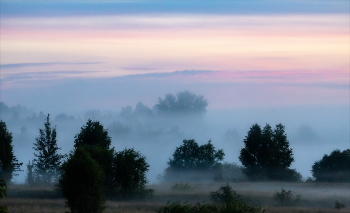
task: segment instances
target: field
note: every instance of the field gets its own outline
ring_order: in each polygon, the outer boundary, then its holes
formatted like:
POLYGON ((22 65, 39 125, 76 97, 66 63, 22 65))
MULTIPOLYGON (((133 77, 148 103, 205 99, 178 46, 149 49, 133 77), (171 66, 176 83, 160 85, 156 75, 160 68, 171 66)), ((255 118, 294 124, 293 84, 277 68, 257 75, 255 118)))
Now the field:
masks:
MULTIPOLYGON (((282 212, 305 213, 313 213, 350 212, 350 183, 297 183, 275 182, 236 182, 229 184, 237 193, 241 195, 246 202, 262 206, 268 213, 282 212), (276 192, 280 192, 282 188, 288 190, 292 191, 293 196, 301 195, 301 199, 298 203, 291 206, 281 206, 273 200, 273 196, 276 192), (338 209, 334 208, 336 200, 344 204, 346 208, 338 209)), ((138 213, 151 213, 170 202, 178 201, 191 203, 204 202, 210 202, 209 192, 218 190, 218 188, 227 183, 183 183, 176 188, 176 183, 168 183, 164 184, 150 185, 149 188, 153 188, 155 192, 153 197, 144 200, 136 201, 120 201, 107 199, 105 213, 120 213, 122 212, 129 213, 133 212, 138 213)), ((64 198, 58 193, 51 188, 38 187, 32 188, 22 185, 14 185, 9 187, 8 192, 8 196, 2 200, 0 205, 7 205, 9 213, 61 213, 68 210, 65 206, 64 198)))

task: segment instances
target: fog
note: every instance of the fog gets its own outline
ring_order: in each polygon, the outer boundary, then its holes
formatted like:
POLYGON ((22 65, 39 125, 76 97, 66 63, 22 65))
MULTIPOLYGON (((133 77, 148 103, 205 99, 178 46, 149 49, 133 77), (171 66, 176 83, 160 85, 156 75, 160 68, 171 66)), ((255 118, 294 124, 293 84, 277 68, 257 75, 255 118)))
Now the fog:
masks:
MULTIPOLYGON (((127 105, 118 109, 102 110, 97 108, 76 113, 58 112, 52 113, 47 108, 40 110, 33 110, 31 106, 19 105, 7 105, 7 103, 1 103, 1 119, 6 122, 8 129, 13 135, 14 152, 20 162, 23 162, 22 171, 13 181, 19 183, 23 183, 26 173, 26 164, 34 158, 33 144, 39 135, 39 128, 44 128, 44 120, 49 112, 51 122, 57 129, 57 142, 62 154, 67 154, 73 149, 74 137, 89 118, 102 123, 112 138, 112 146, 118 151, 128 148, 133 148, 143 154, 150 165, 150 169, 147 175, 150 183, 156 183, 158 176, 163 174, 168 162, 176 148, 181 145, 184 139, 195 139, 199 146, 211 140, 216 149, 223 149, 225 153, 224 161, 240 165, 238 158, 240 150, 243 146, 243 141, 250 127, 257 122, 262 126, 267 123, 273 126, 281 122, 285 127, 290 146, 293 150, 295 162, 290 166, 302 174, 304 180, 311 175, 311 167, 315 161, 320 160, 324 154, 328 154, 335 149, 343 150, 349 148, 349 109, 347 105, 298 106, 252 107, 225 109, 215 109, 208 107, 204 114, 192 114, 179 112, 174 115, 167 115, 157 114, 154 109, 159 97, 153 97, 154 103, 148 106, 140 102, 134 105, 127 105)), ((208 98, 209 107, 211 102, 208 98)))

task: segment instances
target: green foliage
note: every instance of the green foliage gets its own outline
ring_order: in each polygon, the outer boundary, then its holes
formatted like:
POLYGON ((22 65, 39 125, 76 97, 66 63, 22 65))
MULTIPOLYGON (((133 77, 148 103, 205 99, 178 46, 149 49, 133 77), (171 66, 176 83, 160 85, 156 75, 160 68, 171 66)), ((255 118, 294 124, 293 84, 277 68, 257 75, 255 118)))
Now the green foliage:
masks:
MULTIPOLYGON (((0 179, 0 199, 3 199, 4 196, 6 196, 6 192, 7 188, 6 184, 4 180, 0 179)), ((0 206, 0 213, 7 213, 7 207, 5 206, 0 206)))
POLYGON ((82 127, 80 133, 75 136, 75 149, 83 148, 89 155, 101 168, 105 177, 104 186, 106 195, 113 197, 118 197, 123 199, 138 198, 147 196, 152 194, 153 190, 149 189, 145 189, 145 185, 147 184, 146 173, 149 167, 144 156, 132 149, 126 149, 120 152, 115 152, 114 148, 109 148, 111 140, 106 129, 97 121, 92 121, 89 119, 85 126, 82 127))
POLYGON ((105 184, 105 179, 104 172, 100 165, 96 162, 84 148, 80 147, 74 151, 74 154, 71 154, 69 159, 63 164, 62 169, 62 175, 59 181, 58 187, 63 193, 66 199, 66 204, 70 209, 72 213, 81 213, 92 212, 97 213, 102 212, 105 208, 104 188, 105 184))
POLYGON ((265 212, 259 207, 249 205, 242 201, 239 195, 227 184, 226 186, 222 186, 218 191, 211 193, 211 197, 214 202, 213 204, 202 203, 198 203, 193 205, 186 203, 173 202, 164 207, 161 208, 156 211, 158 213, 254 213, 265 212))
POLYGON ((324 155, 322 159, 318 161, 315 162, 312 167, 312 174, 316 181, 327 182, 350 182, 350 149, 348 149, 341 152, 340 150, 336 150, 332 151, 330 155, 324 155))
POLYGON ((225 186, 221 186, 218 191, 212 192, 211 195, 211 199, 216 203, 228 204, 228 203, 239 200, 240 198, 240 196, 233 190, 232 189, 227 183, 225 186))
POLYGON ((204 97, 200 95, 196 95, 187 91, 182 92, 178 93, 176 97, 175 96, 171 94, 167 94, 165 98, 163 99, 159 98, 158 100, 158 104, 157 104, 153 107, 157 109, 159 113, 167 114, 172 113, 197 113, 202 114, 206 112, 206 107, 208 106, 208 102, 207 101, 204 97))
POLYGON ((12 141, 12 135, 7 129, 6 123, 1 120, 0 121, 0 179, 3 179, 6 183, 10 183, 13 176, 18 175, 14 172, 20 171, 20 167, 23 163, 19 163, 15 155, 14 156, 12 141))
POLYGON ((281 124, 276 125, 274 131, 268 123, 262 130, 258 124, 254 124, 248 132, 248 134, 244 140, 245 147, 241 149, 239 158, 243 165, 243 173, 252 180, 271 180, 294 181, 300 181, 301 175, 293 169, 288 168, 294 160, 291 147, 289 149, 289 142, 285 133, 284 126, 281 124))
POLYGON ((174 184, 171 188, 172 190, 185 191, 189 191, 194 189, 194 187, 191 187, 188 183, 182 184, 184 183, 178 183, 174 184))
POLYGON ((335 207, 336 209, 340 209, 345 208, 345 204, 340 202, 341 201, 336 200, 335 203, 335 207))
POLYGON ((113 161, 113 167, 114 177, 113 175, 114 180, 113 181, 114 187, 119 197, 126 199, 149 196, 148 195, 153 192, 144 188, 147 183, 146 173, 149 169, 149 166, 147 162, 145 157, 140 153, 132 149, 125 149, 125 150, 115 153, 113 161))
POLYGON ((205 174, 203 173, 215 169, 219 169, 221 165, 220 161, 222 161, 225 154, 222 149, 216 150, 211 141, 206 144, 199 146, 194 139, 190 140, 183 140, 183 145, 177 147, 173 155, 173 159, 169 159, 168 166, 165 174, 164 179, 170 181, 175 177, 177 177, 173 175, 179 172, 183 174, 187 174, 187 177, 184 177, 185 179, 194 180, 193 178, 197 176, 193 174, 205 174))
POLYGON ((92 121, 89 119, 86 124, 86 125, 82 127, 80 133, 75 136, 74 145, 75 149, 76 148, 81 145, 99 146, 107 148, 111 145, 111 139, 109 136, 107 131, 100 122, 96 121, 92 121))
POLYGON ((59 174, 59 168, 62 163, 62 161, 65 156, 58 153, 60 149, 57 145, 56 134, 56 128, 51 128, 50 116, 49 113, 44 124, 44 129, 39 129, 39 137, 36 138, 36 142, 33 148, 36 152, 34 154, 35 158, 33 161, 34 170, 36 178, 36 181, 40 182, 40 183, 49 185, 53 183, 57 178, 59 174))
POLYGON ((282 192, 277 192, 273 195, 273 199, 276 201, 277 205, 283 206, 287 206, 296 205, 300 202, 301 196, 302 195, 297 195, 294 199, 292 192, 289 190, 287 191, 282 188, 281 191, 282 192))
POLYGON ((194 139, 190 140, 183 140, 183 145, 177 147, 173 155, 173 159, 170 159, 168 163, 170 169, 189 170, 196 169, 200 170, 204 170, 212 168, 218 165, 219 162, 223 160, 224 155, 225 155, 222 149, 216 151, 210 140, 207 144, 199 146, 194 139))

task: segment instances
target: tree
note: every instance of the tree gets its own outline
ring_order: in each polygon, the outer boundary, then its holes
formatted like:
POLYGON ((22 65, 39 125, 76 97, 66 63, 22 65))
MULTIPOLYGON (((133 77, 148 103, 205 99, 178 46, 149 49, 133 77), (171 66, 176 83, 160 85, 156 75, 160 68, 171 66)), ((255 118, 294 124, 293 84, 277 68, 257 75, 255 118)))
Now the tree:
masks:
POLYGON ((92 212, 97 213, 101 212, 105 209, 104 186, 105 188, 104 172, 102 168, 96 161, 92 159, 90 155, 83 147, 79 147, 70 156, 68 160, 63 164, 62 169, 62 175, 59 181, 58 188, 62 191, 64 196, 66 199, 66 204, 70 209, 72 213, 81 213, 92 212))
POLYGON ((105 178, 105 182, 104 184, 106 191, 107 195, 112 195, 114 191, 114 186, 115 174, 113 171, 113 165, 112 167, 114 156, 114 152, 115 154, 114 148, 110 149, 106 148, 107 147, 88 145, 80 145, 78 148, 82 147, 89 154, 91 158, 97 162, 103 170, 105 178))
POLYGON ((350 149, 345 150, 341 152, 341 151, 337 149, 333 151, 332 151, 330 155, 324 155, 321 160, 315 162, 312 167, 312 174, 316 181, 329 182, 350 182, 350 149))
POLYGON ((216 150, 211 141, 206 144, 199 146, 195 140, 191 139, 192 140, 183 140, 183 144, 175 149, 175 151, 173 154, 173 158, 169 160, 168 165, 170 166, 166 169, 165 180, 172 180, 174 177, 174 173, 180 172, 186 176, 188 176, 183 178, 190 179, 197 179, 200 172, 204 173, 214 169, 219 169, 220 166, 225 154, 222 149, 216 150))
POLYGON ((7 130, 6 123, 1 120, 0 121, 0 179, 2 179, 8 184, 10 183, 13 177, 13 176, 18 175, 14 172, 20 171, 20 167, 23 163, 19 163, 15 155, 14 154, 12 142, 12 134, 7 130))
POLYGON ((219 162, 223 160, 224 155, 225 155, 222 149, 216 151, 214 146, 210 141, 206 144, 199 146, 194 139, 189 140, 183 140, 183 145, 177 147, 173 155, 173 159, 169 159, 168 163, 170 168, 174 169, 185 170, 190 170, 194 169, 203 170, 214 168, 219 162))
POLYGON ((113 180, 112 164, 114 155, 114 148, 109 148, 111 143, 111 138, 108 134, 108 132, 99 121, 93 121, 89 119, 85 125, 81 129, 80 133, 76 134, 74 142, 76 144, 74 145, 75 149, 82 147, 90 154, 91 158, 95 160, 99 164, 103 170, 105 175, 105 186, 108 194, 112 192, 113 188, 112 184, 113 180))
POLYGON ((176 97, 175 96, 171 94, 167 94, 165 98, 163 99, 159 98, 158 101, 158 105, 157 103, 154 107, 161 113, 197 113, 202 114, 206 112, 206 108, 208 105, 208 103, 206 99, 204 99, 204 96, 191 93, 189 91, 186 91, 178 93, 176 97))
POLYGON ((34 185, 35 183, 35 178, 34 167, 33 169, 34 165, 29 161, 27 165, 26 164, 27 170, 27 176, 25 180, 25 183, 30 186, 34 185))
POLYGON ((281 124, 276 125, 274 131, 268 123, 263 129, 257 124, 253 124, 248 133, 248 134, 244 140, 245 147, 241 149, 239 159, 243 165, 243 173, 249 178, 253 180, 284 180, 295 181, 301 179, 301 175, 294 170, 289 168, 291 164, 294 160, 291 147, 289 149, 289 142, 285 133, 285 127, 281 124))
POLYGON ((75 143, 74 147, 76 148, 81 145, 87 145, 100 146, 108 148, 111 144, 111 139, 108 135, 108 132, 99 121, 93 121, 89 119, 86 124, 86 125, 82 127, 80 133, 75 136, 75 138, 74 143, 75 143))
POLYGON ((126 149, 115 154, 113 161, 114 181, 114 185, 116 190, 120 197, 127 199, 137 197, 142 197, 146 195, 150 191, 145 189, 147 182, 146 173, 149 169, 149 165, 146 161, 146 158, 142 154, 138 152, 133 149, 126 149))
POLYGON ((65 156, 58 153, 60 149, 57 145, 56 135, 57 135, 56 131, 56 127, 52 128, 51 129, 50 116, 49 113, 44 124, 44 129, 39 129, 39 137, 36 138, 33 149, 37 152, 33 153, 36 158, 33 161, 34 171, 40 182, 48 185, 52 184, 59 174, 59 168, 61 164, 63 159, 65 156))
POLYGON ((80 133, 75 136, 75 149, 83 148, 96 163, 102 168, 105 178, 104 185, 106 189, 106 193, 111 196, 118 196, 124 198, 129 198, 136 197, 147 192, 144 185, 147 183, 146 174, 149 166, 146 162, 145 157, 133 149, 126 149, 121 152, 115 152, 114 147, 110 149, 111 139, 108 135, 108 131, 97 121, 88 120, 87 124, 82 127, 80 133))

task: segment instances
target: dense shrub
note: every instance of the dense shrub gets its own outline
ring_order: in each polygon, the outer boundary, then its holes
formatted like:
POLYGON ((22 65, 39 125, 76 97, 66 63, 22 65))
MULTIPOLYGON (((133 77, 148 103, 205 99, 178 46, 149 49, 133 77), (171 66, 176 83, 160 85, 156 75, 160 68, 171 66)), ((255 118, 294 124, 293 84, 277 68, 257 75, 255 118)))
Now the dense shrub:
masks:
POLYGON ((290 190, 286 191, 286 190, 282 188, 280 192, 276 192, 273 196, 274 201, 278 204, 276 205, 285 206, 289 206, 298 204, 302 196, 298 195, 294 198, 292 192, 290 190))
POLYGON ((184 183, 178 183, 174 184, 171 188, 172 190, 187 191, 194 189, 194 187, 191 187, 188 183, 182 184, 184 183))
POLYGON ((199 203, 192 205, 192 204, 176 202, 171 203, 164 207, 163 207, 156 211, 158 213, 255 213, 264 212, 264 210, 259 207, 249 205, 245 203, 235 191, 231 189, 231 187, 227 184, 226 186, 222 186, 219 190, 211 193, 211 198, 215 202, 211 204, 205 203, 199 203))
POLYGON ((341 201, 336 200, 338 201, 335 201, 335 208, 338 209, 345 208, 345 204, 340 202, 341 201))

